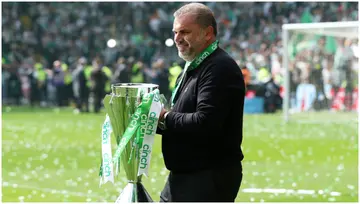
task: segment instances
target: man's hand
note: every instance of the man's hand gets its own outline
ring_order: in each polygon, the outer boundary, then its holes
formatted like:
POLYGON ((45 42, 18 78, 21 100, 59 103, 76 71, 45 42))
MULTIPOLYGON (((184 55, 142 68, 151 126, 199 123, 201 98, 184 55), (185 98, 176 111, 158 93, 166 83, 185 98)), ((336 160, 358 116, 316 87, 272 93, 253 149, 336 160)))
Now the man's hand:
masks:
POLYGON ((164 130, 166 129, 165 118, 165 117, 168 112, 166 109, 162 108, 162 110, 161 110, 158 122, 158 125, 159 129, 164 130))
POLYGON ((169 112, 165 109, 163 107, 160 113, 159 120, 159 122, 162 122, 164 120, 164 116, 166 112, 169 112))

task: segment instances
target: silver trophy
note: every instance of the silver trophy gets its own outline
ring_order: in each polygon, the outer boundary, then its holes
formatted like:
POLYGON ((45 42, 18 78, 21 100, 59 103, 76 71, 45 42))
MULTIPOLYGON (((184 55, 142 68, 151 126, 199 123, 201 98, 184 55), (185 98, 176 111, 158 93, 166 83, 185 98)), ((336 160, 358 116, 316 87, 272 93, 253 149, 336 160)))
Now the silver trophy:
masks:
MULTIPOLYGON (((115 137, 117 146, 116 152, 112 158, 115 175, 120 171, 120 164, 122 165, 126 175, 128 183, 122 191, 119 197, 117 198, 116 203, 143 202, 153 202, 149 194, 144 187, 141 182, 142 175, 147 172, 151 156, 152 143, 156 130, 159 115, 162 107, 159 94, 158 85, 153 84, 133 83, 122 83, 112 85, 112 94, 106 95, 103 102, 110 122, 112 131, 115 137)), ((100 174, 103 173, 102 169, 106 170, 111 169, 103 164, 106 163, 103 156, 100 174)))

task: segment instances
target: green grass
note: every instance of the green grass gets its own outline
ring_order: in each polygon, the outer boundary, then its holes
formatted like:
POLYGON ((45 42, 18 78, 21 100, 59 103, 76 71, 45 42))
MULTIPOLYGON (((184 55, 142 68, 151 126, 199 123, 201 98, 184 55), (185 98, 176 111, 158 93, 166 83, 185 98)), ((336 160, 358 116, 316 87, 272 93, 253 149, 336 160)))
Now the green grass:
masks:
MULTIPOLYGON (((280 114, 270 115, 245 115, 244 120, 244 134, 243 149, 245 156, 243 163, 244 176, 241 188, 236 201, 241 202, 259 201, 272 202, 299 202, 358 201, 358 125, 356 113, 311 113, 294 115, 291 122, 285 125, 280 114), (251 188, 294 189, 315 190, 316 194, 288 193, 261 193, 247 192, 251 188), (329 194, 332 192, 339 192, 341 196, 329 194), (323 193, 319 194, 320 189, 323 193)), ((62 202, 66 201, 83 202, 114 202, 126 183, 126 179, 122 173, 117 177, 115 185, 108 183, 100 187, 98 174, 101 149, 100 141, 101 125, 104 119, 104 114, 85 114, 75 115, 68 109, 58 111, 23 108, 17 108, 7 109, 3 107, 2 122, 2 202, 9 202, 62 202)), ((159 195, 163 187, 168 172, 164 166, 161 151, 161 136, 157 135, 155 139, 149 178, 143 178, 144 185, 155 201, 159 201, 159 195)))

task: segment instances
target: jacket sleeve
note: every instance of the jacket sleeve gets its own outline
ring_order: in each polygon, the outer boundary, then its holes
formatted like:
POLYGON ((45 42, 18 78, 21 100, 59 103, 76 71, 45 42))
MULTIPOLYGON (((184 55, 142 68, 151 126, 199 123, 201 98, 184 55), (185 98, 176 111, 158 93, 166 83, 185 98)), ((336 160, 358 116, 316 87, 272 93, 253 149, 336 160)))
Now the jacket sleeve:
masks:
POLYGON ((163 130, 158 127, 157 126, 156 133, 157 134, 162 135, 163 134, 163 130))
MULTIPOLYGON (((197 105, 196 112, 192 113, 182 113, 170 111, 166 119, 166 126, 169 131, 184 132, 210 132, 219 130, 223 125, 225 117, 228 115, 231 106, 230 104, 231 96, 230 89, 237 88, 242 88, 239 86, 241 82, 230 81, 238 78, 230 75, 236 74, 230 71, 231 69, 214 65, 210 65, 199 78, 198 87, 197 105)), ((237 80, 241 80, 240 76, 237 80)), ((240 94, 240 90, 238 90, 240 94)))

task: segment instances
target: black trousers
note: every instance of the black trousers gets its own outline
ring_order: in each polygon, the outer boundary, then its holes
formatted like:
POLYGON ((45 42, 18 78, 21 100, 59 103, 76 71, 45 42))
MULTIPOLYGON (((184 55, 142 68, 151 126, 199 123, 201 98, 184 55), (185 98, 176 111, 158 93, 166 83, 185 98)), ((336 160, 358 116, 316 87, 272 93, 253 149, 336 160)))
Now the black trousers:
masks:
POLYGON ((77 108, 82 112, 89 112, 89 99, 90 91, 88 89, 82 88, 80 90, 80 94, 78 95, 80 95, 77 101, 77 108), (85 106, 85 110, 83 110, 83 106, 85 106))
POLYGON ((104 90, 103 89, 101 90, 95 90, 94 93, 94 111, 95 113, 99 113, 102 106, 102 101, 106 94, 104 90))
POLYGON ((56 87, 56 93, 57 105, 60 107, 66 106, 67 102, 66 101, 66 89, 65 85, 60 85, 56 87))
POLYGON ((162 192, 160 196, 160 202, 234 202, 239 190, 241 184, 242 178, 242 169, 241 164, 237 166, 224 167, 220 169, 215 169, 205 170, 197 172, 191 173, 178 173, 170 172, 168 179, 162 192))

